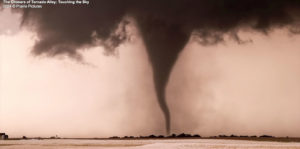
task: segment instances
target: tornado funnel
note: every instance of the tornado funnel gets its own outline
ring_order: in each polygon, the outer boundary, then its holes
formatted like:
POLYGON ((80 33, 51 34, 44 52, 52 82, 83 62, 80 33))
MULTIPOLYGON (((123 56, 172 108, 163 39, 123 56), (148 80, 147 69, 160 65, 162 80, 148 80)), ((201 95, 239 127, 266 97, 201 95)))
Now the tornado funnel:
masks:
POLYGON ((184 47, 189 39, 190 34, 182 28, 182 25, 176 24, 171 24, 160 20, 140 21, 144 19, 140 19, 139 23, 138 21, 140 31, 147 49, 148 56, 153 70, 153 76, 157 98, 158 102, 163 113, 165 118, 166 132, 168 135, 170 132, 170 126, 171 118, 169 109, 166 100, 166 88, 169 78, 172 69, 180 52, 184 47))

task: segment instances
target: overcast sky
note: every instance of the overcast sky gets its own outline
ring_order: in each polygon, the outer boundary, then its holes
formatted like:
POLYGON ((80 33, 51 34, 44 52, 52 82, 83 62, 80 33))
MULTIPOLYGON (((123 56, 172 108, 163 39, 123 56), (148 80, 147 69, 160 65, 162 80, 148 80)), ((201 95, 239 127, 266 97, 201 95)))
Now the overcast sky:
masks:
MULTIPOLYGON (((156 100, 152 77, 152 72, 143 43, 136 28, 131 25, 132 39, 119 47, 119 52, 117 56, 105 56, 102 46, 85 50, 81 53, 88 64, 79 63, 66 57, 50 58, 31 56, 30 51, 37 37, 34 32, 19 28, 20 17, 6 9, 0 12, 0 69, 0 130, 5 132, 14 137, 27 136, 40 136, 45 137, 57 135, 64 137, 106 137, 116 135, 137 135, 164 134, 165 130, 163 115, 156 100)), ((181 54, 172 73, 167 89, 167 101, 170 108, 172 118, 171 133, 197 133, 204 136, 224 134, 251 135, 259 135, 264 134, 280 136, 300 136, 300 48, 300 35, 291 35, 283 29, 274 31, 268 36, 259 33, 247 32, 240 33, 242 39, 251 39, 252 43, 240 45, 230 39, 226 39, 225 43, 205 47, 201 46, 192 38, 181 54)))

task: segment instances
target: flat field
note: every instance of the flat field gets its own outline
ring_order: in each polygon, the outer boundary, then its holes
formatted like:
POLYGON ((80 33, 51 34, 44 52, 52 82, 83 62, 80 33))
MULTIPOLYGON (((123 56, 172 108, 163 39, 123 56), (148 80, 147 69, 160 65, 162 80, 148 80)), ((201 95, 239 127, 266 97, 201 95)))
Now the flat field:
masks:
POLYGON ((62 139, 55 140, 10 140, 0 141, 0 149, 300 149, 300 142, 277 142, 259 141, 255 141, 220 139, 160 139, 128 140, 96 140, 62 139))

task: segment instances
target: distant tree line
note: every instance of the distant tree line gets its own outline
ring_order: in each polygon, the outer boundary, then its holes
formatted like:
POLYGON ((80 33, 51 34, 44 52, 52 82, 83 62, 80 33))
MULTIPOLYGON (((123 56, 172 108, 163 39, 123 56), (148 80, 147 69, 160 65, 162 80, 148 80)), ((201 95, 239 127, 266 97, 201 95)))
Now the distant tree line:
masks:
MULTIPOLYGON (((116 136, 110 137, 110 139, 136 139, 159 138, 200 138, 202 137, 198 134, 188 134, 183 133, 179 134, 173 134, 168 136, 160 135, 152 135, 154 134, 147 136, 126 136, 122 137, 116 136)), ((256 136, 256 135, 251 136, 243 135, 238 136, 233 134, 231 135, 227 135, 211 136, 206 138, 274 138, 273 136, 267 135, 256 136)))

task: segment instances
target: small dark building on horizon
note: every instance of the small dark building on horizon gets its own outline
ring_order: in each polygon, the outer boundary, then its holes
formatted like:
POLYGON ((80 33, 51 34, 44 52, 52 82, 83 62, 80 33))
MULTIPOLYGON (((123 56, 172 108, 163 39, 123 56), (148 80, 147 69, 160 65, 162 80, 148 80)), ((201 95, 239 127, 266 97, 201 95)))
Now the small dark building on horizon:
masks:
POLYGON ((8 139, 8 135, 7 135, 4 133, 0 133, 0 140, 7 140, 8 139))

